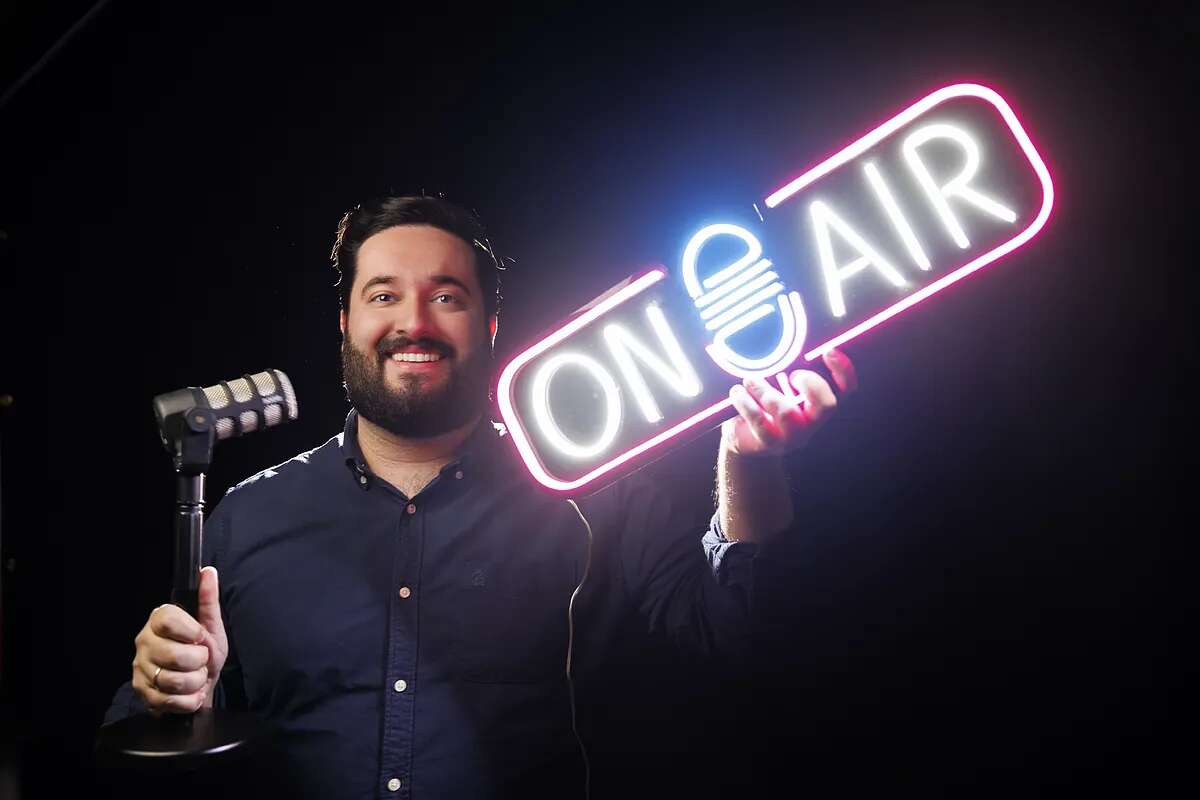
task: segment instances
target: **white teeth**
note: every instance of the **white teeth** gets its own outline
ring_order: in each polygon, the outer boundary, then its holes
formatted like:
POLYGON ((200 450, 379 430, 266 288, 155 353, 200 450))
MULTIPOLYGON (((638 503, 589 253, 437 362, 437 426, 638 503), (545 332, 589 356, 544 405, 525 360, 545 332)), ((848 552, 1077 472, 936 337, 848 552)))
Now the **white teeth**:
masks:
POLYGON ((420 353, 396 353, 391 356, 393 360, 401 362, 431 362, 441 360, 442 356, 436 354, 420 353))

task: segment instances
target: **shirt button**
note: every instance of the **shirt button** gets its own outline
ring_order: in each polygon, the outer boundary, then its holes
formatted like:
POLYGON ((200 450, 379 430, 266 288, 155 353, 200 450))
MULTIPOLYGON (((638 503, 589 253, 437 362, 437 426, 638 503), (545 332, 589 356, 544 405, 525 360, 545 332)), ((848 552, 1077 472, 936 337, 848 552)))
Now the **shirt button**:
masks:
POLYGON ((462 470, 458 470, 455 474, 455 478, 461 480, 464 476, 464 474, 462 470))
POLYGON ((403 692, 407 689, 407 684, 405 680, 401 679, 394 682, 394 690, 397 692, 403 692))
POLYGON ((400 598, 405 599, 409 598, 411 594, 411 590, 407 587, 400 587, 399 594, 400 598))
POLYGON ((408 514, 415 514, 417 510, 416 505, 411 503, 407 506, 406 510, 408 514))
POLYGON ((401 785, 401 781, 397 778, 393 778, 388 781, 387 786, 388 789, 393 792, 397 791, 401 785))

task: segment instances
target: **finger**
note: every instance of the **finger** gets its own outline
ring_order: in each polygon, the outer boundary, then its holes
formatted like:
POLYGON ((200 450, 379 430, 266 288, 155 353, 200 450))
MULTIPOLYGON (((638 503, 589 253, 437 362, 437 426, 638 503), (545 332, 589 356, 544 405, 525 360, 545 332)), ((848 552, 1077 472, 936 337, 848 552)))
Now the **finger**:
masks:
POLYGON ((166 694, 186 694, 197 690, 196 681, 203 675, 202 685, 207 682, 208 670, 207 665, 197 670, 177 670, 155 663, 146 652, 138 652, 133 662, 133 671, 135 679, 140 679, 143 684, 166 694))
POLYGON ((775 429, 781 439, 786 439, 791 432, 803 426, 806 419, 798 403, 764 380, 747 380, 746 386, 753 399, 762 407, 769 418, 773 421, 775 429))
POLYGON ((754 437, 763 444, 770 444, 778 440, 778 434, 772 421, 768 419, 762 407, 750 396, 745 387, 740 384, 736 384, 730 389, 729 396, 734 406, 754 437))
POLYGON ((149 642, 146 647, 145 660, 157 666, 178 671, 193 671, 209 664, 210 652, 208 646, 183 644, 166 639, 159 638, 149 642))
POLYGON ((204 641, 200 644, 208 650, 208 659, 206 664, 209 669, 215 673, 219 673, 224 663, 226 651, 225 647, 219 642, 215 638, 212 634, 206 632, 204 641))
POLYGON ((808 424, 819 424, 826 420, 834 411, 837 405, 837 399, 829 385, 819 374, 808 370, 797 370, 790 375, 790 379, 793 386, 804 400, 804 414, 808 424))
POLYGON ((219 577, 216 567, 208 566, 200 570, 199 583, 197 620, 206 630, 219 640, 224 641, 226 637, 220 610, 219 599, 219 577))
POLYGON ((184 714, 193 712, 202 707, 207 697, 207 688, 188 694, 168 694, 153 688, 139 672, 133 682, 133 687, 148 708, 155 711, 184 714))
POLYGON ((189 644, 195 644, 204 641, 205 630, 199 622, 179 606, 168 604, 159 607, 151 614, 149 622, 151 631, 158 637, 189 644))
POLYGON ((857 373, 853 364, 845 354, 835 348, 826 352, 823 356, 823 360, 829 369, 839 391, 845 396, 854 393, 858 387, 857 373))
POLYGON ((194 671, 178 671, 165 668, 160 670, 157 665, 139 660, 137 667, 147 686, 164 694, 173 695, 183 695, 192 694, 206 688, 209 674, 206 666, 194 671))

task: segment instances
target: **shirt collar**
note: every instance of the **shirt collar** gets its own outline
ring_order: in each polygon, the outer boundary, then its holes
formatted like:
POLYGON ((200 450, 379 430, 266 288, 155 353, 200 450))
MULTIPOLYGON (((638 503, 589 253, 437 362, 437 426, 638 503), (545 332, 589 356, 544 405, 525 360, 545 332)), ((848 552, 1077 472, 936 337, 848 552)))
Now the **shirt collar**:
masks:
MULTIPOLYGON (((502 438, 507 434, 503 424, 493 422, 485 415, 460 448, 456 457, 441 470, 483 470, 498 461, 503 450, 502 438)), ((341 447, 347 467, 351 470, 356 481, 371 473, 357 440, 357 433, 359 414, 353 407, 347 415, 342 435, 341 447)))

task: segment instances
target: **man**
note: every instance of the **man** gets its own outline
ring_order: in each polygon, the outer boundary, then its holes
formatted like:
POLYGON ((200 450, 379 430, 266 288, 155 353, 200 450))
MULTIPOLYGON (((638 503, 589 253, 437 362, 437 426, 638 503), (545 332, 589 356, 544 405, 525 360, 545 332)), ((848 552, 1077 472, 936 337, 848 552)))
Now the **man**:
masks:
MULTIPOLYGON (((198 620, 171 604, 154 609, 137 639, 131 682, 120 691, 106 722, 145 706, 156 712, 183 713, 208 705, 249 708, 279 723, 285 771, 299 790, 313 797, 398 797, 583 796, 587 766, 585 745, 575 730, 575 666, 597 657, 617 627, 631 619, 690 655, 736 660, 745 648, 755 544, 789 527, 792 511, 780 455, 805 441, 836 407, 831 387, 816 373, 796 372, 792 380, 809 403, 799 408, 759 381, 732 389, 739 416, 723 427, 718 466, 719 508, 706 535, 670 536, 680 515, 670 497, 636 478, 620 482, 579 506, 535 489, 486 412, 499 298, 496 261, 474 216, 440 199, 402 196, 359 206, 343 217, 332 257, 340 276, 343 375, 352 409, 342 435, 244 482, 226 494, 207 524, 198 620)), ((853 367, 834 353, 826 362, 845 392, 854 389, 853 367)))

